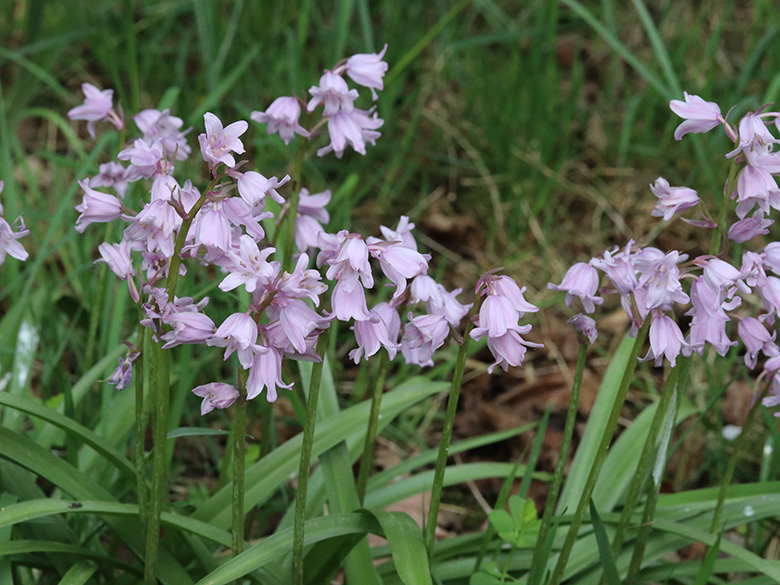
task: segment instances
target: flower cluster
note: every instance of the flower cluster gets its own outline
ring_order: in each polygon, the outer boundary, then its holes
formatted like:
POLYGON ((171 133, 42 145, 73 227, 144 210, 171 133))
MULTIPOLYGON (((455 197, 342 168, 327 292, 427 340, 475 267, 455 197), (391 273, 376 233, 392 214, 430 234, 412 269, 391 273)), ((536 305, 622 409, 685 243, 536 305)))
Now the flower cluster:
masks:
MULTIPOLYGON (((129 293, 145 314, 140 322, 165 349, 188 343, 223 348, 225 361, 234 354, 244 374, 246 400, 264 393, 268 401, 275 401, 280 388, 289 389, 282 372, 283 359, 322 361, 315 348, 320 335, 336 320, 351 323, 357 347, 348 355, 356 364, 385 349, 391 360, 400 353, 408 364, 432 366, 434 353, 458 327, 472 306, 456 300, 461 290, 450 291, 427 275, 431 255, 419 252, 408 217, 402 216, 395 228, 380 227, 381 236, 364 236, 344 230, 328 232, 330 191, 313 194, 298 185, 295 218, 278 190, 289 182, 289 176, 268 178, 236 159, 246 151, 241 138, 249 128, 242 119, 225 126, 213 112, 204 114, 204 132, 197 136, 201 157, 209 171, 211 182, 200 191, 191 181, 175 179, 176 164, 192 155, 181 120, 164 111, 146 109, 132 118, 141 133, 116 155, 117 160, 101 164, 98 175, 79 181, 83 194, 75 229, 82 233, 90 224, 120 221, 126 225, 121 241, 99 245, 100 258, 119 279, 127 282, 129 293), (247 306, 217 323, 204 312, 210 300, 175 295, 178 277, 187 274, 187 264, 200 264, 221 275, 218 289, 226 294, 242 286, 250 298, 247 306), (283 208, 277 221, 295 221, 296 256, 282 260, 265 238, 267 224, 275 219, 265 204, 270 198, 283 208), (389 299, 370 306, 366 291, 374 289, 376 276, 393 289, 389 299)), ((332 143, 318 153, 333 150, 340 156, 347 142, 358 152, 380 135, 372 131, 381 123, 372 112, 358 110, 353 104, 359 92, 348 88, 342 74, 374 92, 383 87, 384 53, 354 56, 324 74, 306 106, 309 111, 322 106, 332 143)), ((539 346, 520 338, 532 328, 516 324, 525 313, 538 310, 523 299, 523 291, 509 277, 489 275, 481 280, 477 292, 486 295, 473 337, 488 336, 488 345, 503 369, 521 364, 527 347, 539 346)), ((294 134, 311 135, 298 124, 300 104, 292 98, 278 98, 266 112, 252 114, 289 143, 294 134)), ((230 406, 242 394, 234 385, 211 381, 192 390, 203 399, 201 413, 230 406)), ((94 100, 110 98, 112 93, 90 88, 84 108, 71 111, 71 117, 95 122, 113 117, 79 117, 98 109, 94 100)), ((134 350, 119 366, 110 381, 120 389, 128 386, 137 354, 134 350)))
MULTIPOLYGON (((21 261, 25 261, 28 257, 28 253, 21 244, 17 240, 29 234, 29 230, 25 226, 21 216, 14 222, 19 227, 15 232, 13 228, 3 217, 3 207, 0 203, 0 265, 4 264, 7 254, 21 261)), ((2 193, 4 185, 3 181, 0 181, 0 194, 2 193)))
POLYGON ((361 154, 366 154, 366 143, 373 144, 381 135, 377 130, 385 122, 378 117, 374 108, 365 110, 355 107, 354 103, 359 97, 358 89, 350 89, 344 77, 344 73, 358 85, 370 89, 374 101, 378 97, 376 90, 383 90, 383 79, 388 67, 383 58, 387 49, 386 45, 379 54, 357 54, 340 62, 332 69, 324 72, 317 85, 309 89, 311 99, 307 102, 289 96, 277 97, 266 110, 252 112, 251 119, 266 126, 267 134, 279 133, 285 144, 289 144, 295 133, 309 139, 323 123, 327 123, 330 144, 317 150, 317 156, 323 156, 332 151, 340 159, 348 145, 361 154), (322 120, 313 126, 311 132, 299 124, 299 119, 303 107, 308 113, 312 113, 322 106, 322 120))
MULTIPOLYGON (((710 218, 686 220, 693 225, 715 230, 713 240, 716 254, 700 255, 692 259, 680 251, 665 252, 656 248, 636 246, 633 239, 623 248, 605 251, 588 262, 572 265, 560 285, 548 284, 550 289, 566 292, 567 305, 578 299, 588 314, 604 301, 598 294, 617 294, 633 325, 634 331, 649 318, 649 351, 644 358, 660 366, 664 358, 674 366, 679 355, 701 354, 708 344, 722 357, 741 340, 746 349, 745 364, 752 369, 757 367, 759 353, 764 355, 763 373, 772 379, 771 396, 764 401, 768 405, 780 405, 780 349, 766 325, 773 326, 780 311, 780 242, 769 243, 761 250, 744 250, 738 258, 729 257, 727 245, 719 246, 721 232, 735 243, 745 243, 757 236, 767 234, 773 220, 768 218, 771 209, 780 209, 780 191, 776 178, 780 173, 780 153, 773 148, 779 142, 768 129, 768 122, 780 129, 780 113, 761 110, 745 114, 734 127, 721 114, 720 106, 685 92, 684 100, 671 100, 671 110, 684 119, 674 133, 677 141, 688 133, 705 133, 721 125, 735 147, 724 156, 732 161, 732 168, 724 189, 726 210, 720 215, 724 222, 731 210, 738 218, 729 225, 717 225, 710 218), (685 308, 691 322, 685 335, 675 317, 685 308), (737 320, 736 335, 729 336, 729 322, 737 320), (746 308, 758 306, 759 315, 748 315, 746 308)), ((696 191, 687 187, 671 187, 665 179, 659 178, 650 187, 658 202, 652 214, 668 222, 676 215, 695 207, 700 202, 696 191)))

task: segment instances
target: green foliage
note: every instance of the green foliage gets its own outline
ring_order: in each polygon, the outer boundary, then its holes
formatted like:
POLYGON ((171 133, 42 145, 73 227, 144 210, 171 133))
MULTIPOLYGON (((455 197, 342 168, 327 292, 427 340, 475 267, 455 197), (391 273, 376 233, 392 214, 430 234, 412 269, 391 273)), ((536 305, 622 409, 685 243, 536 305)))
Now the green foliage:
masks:
POLYGON ((509 512, 501 509, 491 511, 488 518, 502 540, 517 548, 523 548, 532 547, 536 540, 541 522, 537 517, 537 512, 533 500, 514 495, 509 498, 509 512))

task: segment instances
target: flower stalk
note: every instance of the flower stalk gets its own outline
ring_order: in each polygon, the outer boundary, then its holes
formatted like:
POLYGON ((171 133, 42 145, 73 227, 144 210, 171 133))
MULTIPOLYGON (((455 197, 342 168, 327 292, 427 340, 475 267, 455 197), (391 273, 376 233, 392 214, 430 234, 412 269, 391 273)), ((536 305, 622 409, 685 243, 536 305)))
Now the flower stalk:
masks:
POLYGON ((245 515, 244 508, 245 470, 246 448, 246 412, 247 408, 246 393, 246 382, 247 374, 245 370, 238 368, 237 376, 239 397, 235 403, 232 433, 233 449, 232 534, 232 543, 233 557, 243 552, 245 515))
POLYGON ((469 344, 471 338, 469 334, 473 326, 472 318, 482 303, 477 300, 466 319, 466 328, 463 335, 463 341, 458 351, 446 413, 436 463, 432 488, 430 505, 424 533, 424 539, 429 558, 432 557, 437 523, 446 465, 461 386, 469 344))
POLYGON ((372 394, 372 399, 367 431, 365 440, 363 453, 359 470, 357 486, 358 496, 361 506, 363 505, 369 473, 373 464, 375 440, 377 435, 379 414, 384 388, 384 384, 390 360, 387 351, 382 351, 380 357, 379 369, 372 394))
POLYGON ((304 579, 303 555, 305 524, 305 513, 308 483, 318 402, 324 362, 324 356, 328 348, 329 329, 326 329, 320 336, 317 342, 316 353, 323 356, 322 360, 313 364, 307 402, 306 416, 301 449, 295 507, 293 533, 293 548, 292 569, 293 585, 303 585, 304 579))
POLYGON ((650 324, 650 318, 646 318, 638 332, 616 396, 610 416, 602 434, 602 438, 576 510, 573 517, 549 585, 559 585, 562 581, 566 565, 576 540, 585 512, 588 507, 590 499, 617 425, 618 419, 637 365, 637 360, 643 346, 650 324))
POLYGON ((581 387, 585 366, 588 347, 587 343, 581 343, 579 347, 570 401, 567 413, 560 452, 558 456, 552 482, 548 493, 538 537, 533 553, 530 573, 534 574, 535 567, 533 566, 541 560, 542 553, 551 525, 556 502, 563 482, 564 472, 572 439, 578 406, 581 387))

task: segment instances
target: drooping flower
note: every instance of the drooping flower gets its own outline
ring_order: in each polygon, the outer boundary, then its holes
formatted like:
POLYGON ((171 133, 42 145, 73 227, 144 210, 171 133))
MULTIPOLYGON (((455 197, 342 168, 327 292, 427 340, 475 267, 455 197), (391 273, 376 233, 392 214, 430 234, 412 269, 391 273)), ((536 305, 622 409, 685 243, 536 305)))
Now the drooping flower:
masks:
POLYGON ((97 122, 103 121, 107 121, 114 125, 117 129, 121 130, 124 125, 124 121, 121 111, 117 112, 113 109, 112 100, 114 91, 110 89, 101 91, 93 85, 88 83, 83 83, 81 87, 85 97, 84 103, 71 109, 67 113, 68 117, 73 120, 84 120, 88 122, 87 127, 88 132, 93 139, 95 136, 95 127, 97 122))
POLYGON ((342 77, 334 72, 326 71, 321 77, 319 81, 319 86, 314 86, 309 89, 312 98, 307 105, 307 111, 312 112, 320 103, 324 106, 322 115, 326 117, 331 116, 342 110, 349 112, 354 109, 353 103, 358 96, 358 91, 354 89, 350 90, 342 77))
POLYGON ((676 366, 676 359, 687 345, 680 329, 676 322, 666 315, 658 312, 653 312, 651 318, 651 323, 649 331, 650 349, 642 361, 654 360, 654 365, 657 367, 661 366, 664 356, 672 366, 676 366))
POLYGON ((221 409, 225 409, 232 405, 240 395, 237 389, 233 385, 217 382, 213 382, 204 385, 198 386, 192 390, 193 394, 203 399, 201 406, 201 416, 211 412, 214 408, 221 409))
POLYGON ((671 187, 668 182, 663 178, 659 176, 654 183, 650 185, 651 190, 658 199, 658 201, 650 215, 656 217, 662 217, 664 221, 670 221, 677 214, 687 210, 695 206, 699 203, 699 198, 695 190, 687 187, 671 187))
POLYGON ((256 354, 264 352, 268 349, 258 345, 258 332, 257 325, 250 316, 244 313, 234 313, 227 318, 206 343, 210 346, 226 347, 223 359, 227 359, 235 350, 238 354, 239 361, 244 369, 251 368, 256 354))
POLYGON ((603 304, 603 298, 596 296, 596 292, 598 288, 599 280, 598 274, 595 268, 586 263, 579 262, 569 268, 560 285, 556 285, 552 283, 547 284, 548 289, 553 290, 566 292, 566 306, 571 307, 572 303, 575 298, 579 298, 586 312, 592 314, 595 310, 595 304, 603 304))
POLYGON ((292 97, 280 97, 275 99, 265 112, 257 111, 253 111, 250 116, 251 120, 261 123, 267 124, 266 132, 270 135, 278 132, 283 141, 287 144, 293 139, 296 133, 306 138, 310 138, 310 133, 299 124, 299 120, 301 109, 298 100, 292 97))
POLYGON ((566 321, 578 333, 582 343, 594 344, 598 336, 598 333, 595 320, 590 317, 580 313, 573 316, 566 321))
POLYGON ((362 155, 366 155, 366 143, 374 144, 381 134, 375 130, 380 128, 384 122, 375 112, 361 110, 356 108, 350 111, 342 110, 337 112, 328 119, 328 130, 331 141, 329 145, 318 150, 317 155, 322 156, 333 151, 339 159, 348 145, 362 155))
MULTIPOLYGON (((25 261, 28 257, 28 253, 21 244, 17 240, 30 234, 30 232, 25 226, 20 216, 18 219, 18 231, 14 232, 12 226, 2 217, 3 211, 2 203, 0 205, 0 266, 4 263, 6 256, 9 255, 21 261, 25 261)), ((2 193, 4 183, 0 180, 0 193, 2 193)))
POLYGON ((356 54, 352 56, 347 60, 346 71, 347 75, 356 83, 371 90, 373 100, 376 100, 378 96, 375 90, 383 90, 383 78, 388 68, 388 64, 382 60, 387 50, 387 44, 385 44, 381 52, 377 54, 356 54))
POLYGON ((676 129, 674 135, 675 140, 680 140, 686 133, 705 133, 714 128, 722 122, 722 118, 719 106, 713 102, 707 102, 698 96, 689 94, 684 92, 684 101, 678 100, 670 100, 670 107, 673 112, 685 120, 676 129))
POLYGON ((90 184, 93 188, 100 187, 109 187, 114 188, 120 198, 124 198, 127 189, 128 183, 126 176, 126 169, 119 163, 115 161, 110 161, 99 166, 99 173, 90 180, 90 184))
POLYGON ((75 208, 80 214, 75 223, 75 229, 81 233, 92 223, 103 223, 112 221, 120 217, 122 213, 122 205, 119 199, 115 196, 97 191, 91 188, 88 180, 83 180, 78 182, 84 192, 82 202, 75 208))

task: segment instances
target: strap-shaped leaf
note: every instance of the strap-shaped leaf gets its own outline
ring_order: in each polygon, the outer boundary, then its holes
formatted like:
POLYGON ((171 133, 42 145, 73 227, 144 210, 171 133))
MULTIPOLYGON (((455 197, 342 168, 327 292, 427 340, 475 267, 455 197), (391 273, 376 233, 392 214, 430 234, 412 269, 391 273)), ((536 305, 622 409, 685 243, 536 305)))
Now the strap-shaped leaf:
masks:
POLYGON ((372 513, 379 523, 389 544, 397 573, 405 585, 431 585, 432 583, 427 553, 420 529, 414 520, 407 514, 400 512, 373 511, 372 513))

